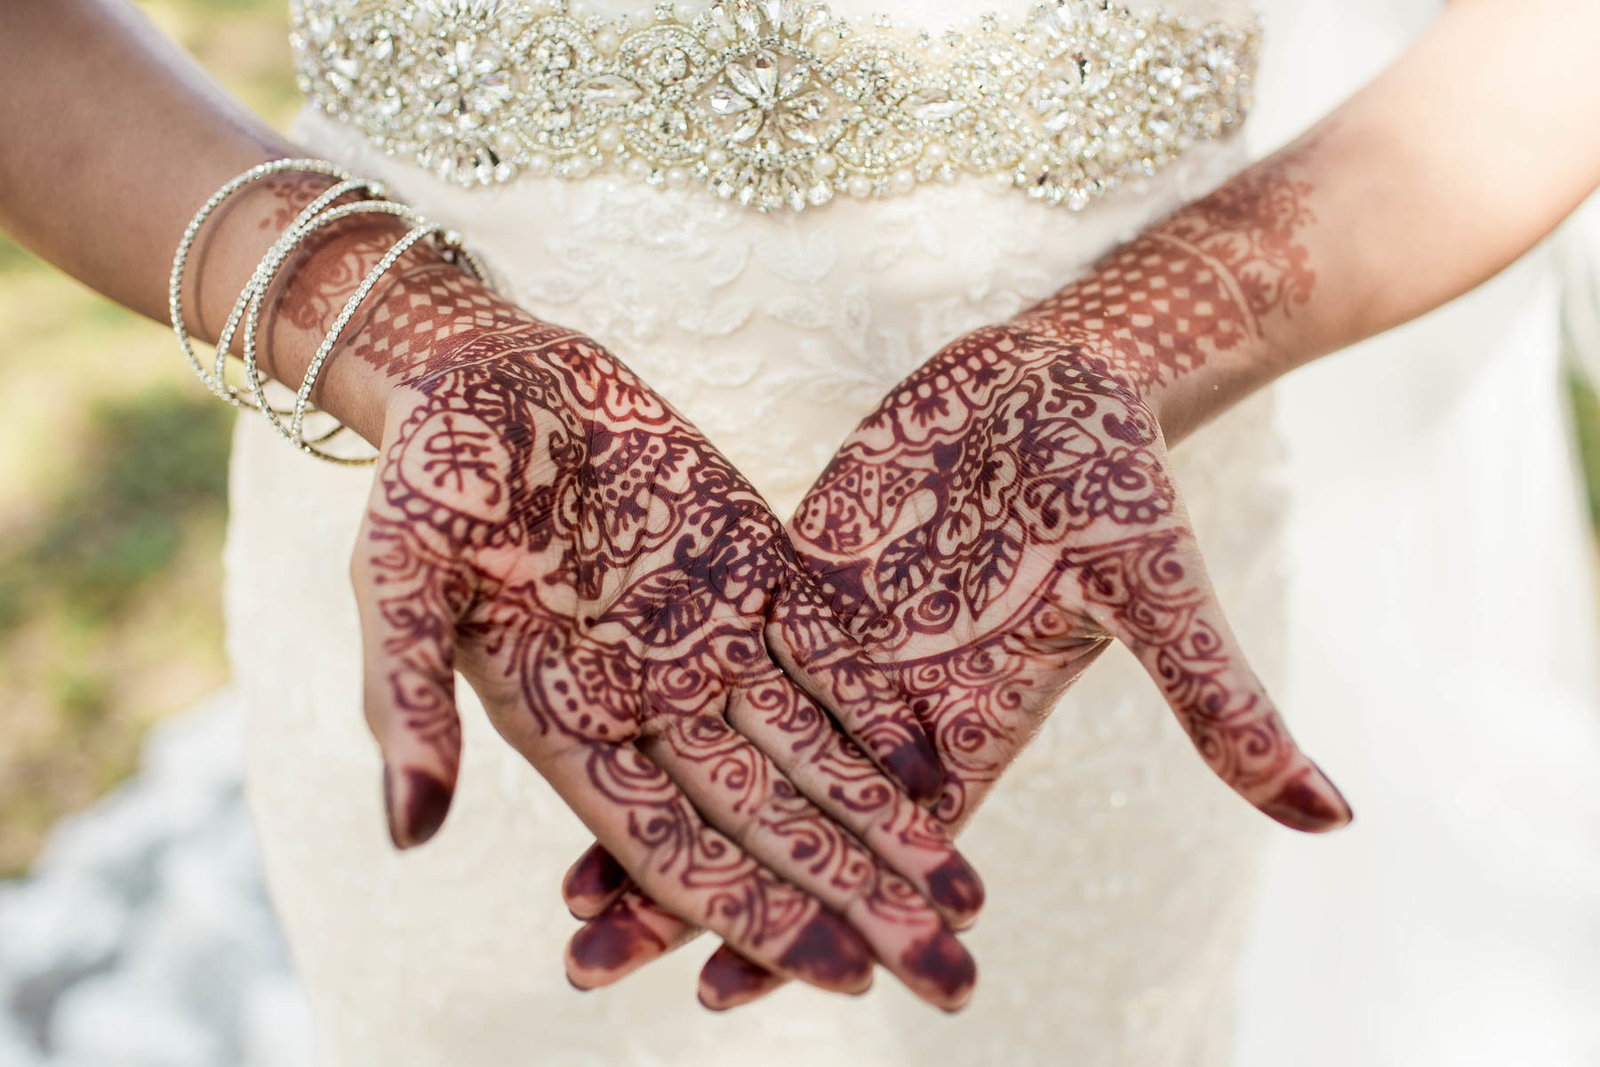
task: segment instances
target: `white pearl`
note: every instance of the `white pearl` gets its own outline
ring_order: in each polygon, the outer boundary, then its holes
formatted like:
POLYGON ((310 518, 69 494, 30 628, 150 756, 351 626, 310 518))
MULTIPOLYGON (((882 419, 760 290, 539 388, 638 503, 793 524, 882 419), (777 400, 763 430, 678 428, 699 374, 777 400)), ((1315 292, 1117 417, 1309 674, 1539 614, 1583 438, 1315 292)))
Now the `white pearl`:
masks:
POLYGON ((574 179, 582 179, 588 177, 591 172, 589 161, 584 157, 574 157, 568 164, 567 176, 574 179))
POLYGON ((911 191, 915 184, 915 175, 910 169, 898 169, 891 175, 891 186, 894 192, 901 194, 911 191))
POLYGON ((948 153, 944 143, 937 141, 930 141, 925 146, 921 158, 927 163, 936 165, 943 162, 947 157, 948 153))
POLYGON ((596 138, 596 143, 601 150, 608 152, 614 151, 622 144, 623 130, 615 124, 609 124, 600 130, 596 138))
POLYGON ((720 148, 712 148, 707 150, 705 156, 705 160, 708 166, 714 170, 719 169, 727 164, 729 160, 727 152, 720 148))
POLYGON ((665 176, 665 180, 668 187, 677 190, 685 188, 688 184, 690 175, 686 168, 679 166, 668 167, 665 176))
POLYGON ((830 154, 824 152, 816 155, 812 162, 812 168, 816 175, 823 177, 829 177, 838 171, 838 164, 836 158, 830 154))
POLYGON ((651 171, 651 167, 645 160, 635 157, 629 160, 624 169, 628 177, 641 181, 647 179, 651 171))
POLYGON ((708 30, 705 36, 705 43, 708 48, 714 51, 718 51, 726 47, 728 43, 726 38, 720 30, 713 28, 708 30))
POLYGON ((1015 186, 1012 172, 1008 170, 1002 170, 991 175, 991 189, 1002 192, 1009 191, 1015 186))
POLYGON ((544 176, 550 174, 552 167, 552 159, 545 153, 534 153, 529 159, 526 166, 529 173, 538 176, 544 176))
POLYGON ((831 31, 824 31, 817 34, 814 46, 817 52, 824 57, 832 55, 838 50, 840 43, 838 36, 831 31))
POLYGON ((609 55, 615 52, 619 44, 617 34, 608 28, 598 32, 594 38, 595 47, 603 54, 609 55))
POLYGON ((865 175, 855 175, 850 178, 847 184, 847 190, 851 196, 863 200, 873 194, 873 181, 865 175))
POLYGON ((1045 162, 1045 155, 1038 149, 1031 149, 1022 156, 1021 166, 1025 171, 1035 172, 1043 169, 1045 162))

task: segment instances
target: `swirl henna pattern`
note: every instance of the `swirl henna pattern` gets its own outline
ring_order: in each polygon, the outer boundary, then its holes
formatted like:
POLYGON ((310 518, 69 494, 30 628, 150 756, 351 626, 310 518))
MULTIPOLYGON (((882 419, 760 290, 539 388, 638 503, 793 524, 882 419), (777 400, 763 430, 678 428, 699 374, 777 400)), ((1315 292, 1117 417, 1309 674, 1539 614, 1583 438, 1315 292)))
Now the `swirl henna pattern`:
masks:
POLYGON ((931 800, 943 786, 938 760, 905 698, 834 619, 763 500, 695 429, 591 339, 528 317, 450 267, 418 270, 375 310, 348 352, 394 379, 377 473, 353 568, 367 646, 367 713, 384 751, 391 829, 398 845, 418 844, 440 828, 456 778, 461 740, 452 690, 457 667, 480 695, 495 726, 550 782, 659 906, 619 908, 602 934, 583 942, 568 966, 575 985, 592 985, 585 967, 599 960, 609 972, 661 952, 693 924, 709 927, 761 966, 829 989, 858 992, 868 985, 875 956, 930 1002, 953 1009, 969 995, 976 971, 949 928, 969 925, 982 901, 980 882, 918 799, 931 800))
MULTIPOLYGON (((947 772, 936 814, 958 830, 1039 726, 1065 688, 1115 639, 1124 642, 1145 665, 1204 759, 1222 779, 1268 815, 1297 830, 1326 831, 1349 821, 1349 809, 1333 785, 1294 744, 1270 699, 1249 669, 1212 592, 1176 486, 1167 473, 1165 443, 1150 398, 1209 360, 1261 339, 1264 320, 1305 301, 1315 280, 1295 232, 1309 220, 1305 184, 1272 169, 1251 172, 1109 255, 1085 278, 1006 324, 980 329, 948 346, 893 391, 848 439, 802 503, 791 527, 798 547, 834 607, 881 662, 891 666, 931 735, 947 772)), ((715 1008, 747 1003, 782 982, 724 946, 702 971, 701 999, 715 1008)), ((599 915, 598 905, 637 907, 638 890, 623 883, 590 900, 568 886, 569 905, 579 914, 599 915)))

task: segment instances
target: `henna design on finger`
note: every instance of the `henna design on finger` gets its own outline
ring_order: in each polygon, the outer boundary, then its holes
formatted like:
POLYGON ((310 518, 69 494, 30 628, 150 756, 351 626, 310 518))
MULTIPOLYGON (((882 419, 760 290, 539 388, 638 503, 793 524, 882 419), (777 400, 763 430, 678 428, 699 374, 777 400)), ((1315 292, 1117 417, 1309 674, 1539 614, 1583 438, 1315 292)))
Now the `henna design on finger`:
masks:
POLYGON ((574 917, 584 921, 602 912, 629 884, 627 873, 608 851, 597 844, 584 853, 568 872, 563 881, 562 892, 574 917))
MULTIPOLYGON (((881 662, 890 664, 945 764, 945 786, 935 813, 954 830, 963 824, 1038 728, 1059 696, 1115 639, 1139 654, 1204 759, 1225 781, 1273 818, 1298 829, 1326 830, 1349 821, 1349 809, 1332 785, 1296 747, 1225 629, 1172 478, 1150 397, 1212 361, 1264 341, 1274 317, 1291 315, 1308 300, 1316 279, 1300 232, 1311 222, 1309 185, 1296 177, 1294 153, 1237 179, 1108 255, 1085 277, 1009 322, 960 337, 901 383, 851 435, 803 501, 791 525, 795 541, 835 613, 881 662)), ((707 962, 701 996, 715 1008, 745 1003, 782 983, 725 949, 707 962)))
MULTIPOLYGON (((531 319, 444 264, 422 264, 377 298, 345 352, 398 381, 355 566, 370 646, 369 707, 397 779, 453 783, 461 744, 450 687, 457 667, 479 691, 492 720, 606 840, 621 863, 574 870, 574 896, 609 897, 624 867, 664 906, 721 934, 763 965, 830 989, 855 993, 871 982, 873 944, 931 943, 943 929, 938 913, 909 883, 818 809, 806 791, 876 812, 898 795, 893 783, 857 751, 853 764, 813 760, 800 790, 724 718, 731 699, 770 706, 805 699, 773 659, 772 638, 831 702, 848 703, 864 737, 894 739, 891 757, 918 740, 936 773, 931 747, 896 692, 812 591, 781 525, 749 484, 682 418, 590 338, 531 319)), ((571 946, 568 973, 579 986, 663 952, 689 929, 625 895, 606 906, 603 922, 571 946)), ((951 859, 949 845, 913 819, 873 827, 881 845, 951 859)), ((765 742, 793 755, 814 725, 798 714, 765 723, 765 742)), ((397 842, 415 843, 434 829, 399 806, 397 842)), ((949 948, 927 964, 949 970, 949 948)))
POLYGON ((782 985, 783 979, 724 945, 711 956, 701 970, 698 986, 698 996, 702 1005, 712 1011, 726 1011, 750 1002, 782 985))
POLYGON ((1316 277, 1300 232, 1311 222, 1310 185, 1297 175, 1298 151, 1251 170, 1106 256, 1089 274, 1011 321, 959 339, 900 385, 851 437, 801 505, 792 530, 834 607, 880 658, 893 662, 945 764, 949 782, 937 813, 958 826, 1033 732, 1063 689, 1115 638, 1139 651, 1205 759, 1225 780, 1283 822, 1326 829, 1348 820, 1348 808, 1298 752, 1225 633, 1166 466, 1164 442, 1146 398, 1225 352, 1261 341, 1270 318, 1290 315, 1310 298, 1316 277))
MULTIPOLYGON (((583 969, 625 974, 641 959, 666 949, 665 941, 625 907, 614 905, 601 916, 602 921, 581 927, 568 951, 583 969)), ((573 981, 578 989, 590 988, 573 981)))

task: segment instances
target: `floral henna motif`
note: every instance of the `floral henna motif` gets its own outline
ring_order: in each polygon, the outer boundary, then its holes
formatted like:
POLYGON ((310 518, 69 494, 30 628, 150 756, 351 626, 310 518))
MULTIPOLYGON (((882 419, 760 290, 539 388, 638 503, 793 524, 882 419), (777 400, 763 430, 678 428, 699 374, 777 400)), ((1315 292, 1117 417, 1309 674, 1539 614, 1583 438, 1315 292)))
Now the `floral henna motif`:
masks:
MULTIPOLYGON (((948 1007, 971 991, 949 975, 971 961, 947 927, 969 924, 982 902, 981 883, 916 799, 932 800, 944 784, 936 752, 902 695, 828 611, 775 518, 745 480, 687 423, 592 340, 531 319, 422 244, 408 252, 366 302, 324 380, 343 374, 339 414, 378 441, 379 468, 352 568, 363 621, 367 717, 384 751, 384 799, 395 842, 420 844, 445 822, 462 744, 454 697, 455 667, 474 685, 499 731, 542 771, 620 860, 620 868, 666 905, 615 903, 609 926, 576 943, 568 974, 586 986, 585 952, 610 971, 661 953, 704 924, 767 969, 838 991, 864 990, 877 956, 926 998, 948 1007), (382 408, 360 407, 381 381, 382 408)), ((396 219, 352 218, 308 241, 271 307, 267 346, 291 355, 315 343, 361 279, 398 236, 396 219)), ((320 175, 270 186, 282 224, 329 185, 320 175)))
POLYGON ((1136 395, 1097 355, 1069 342, 1002 325, 958 340, 903 384, 846 444, 803 504, 794 524, 797 539, 824 588, 882 661, 894 665, 946 763, 948 782, 937 814, 957 826, 1034 731, 1064 688, 1112 638, 1125 641, 1148 667, 1206 759, 1229 784, 1276 816, 1301 827, 1343 819, 1342 803, 1288 739, 1274 709, 1242 661, 1212 596, 1175 487, 1167 476, 1159 429, 1136 395), (1320 780, 1312 812, 1294 811, 1300 783, 1313 775, 1320 780))
POLYGON ((398 845, 419 844, 443 823, 462 745, 452 691, 457 666, 482 697, 496 728, 546 776, 636 880, 664 904, 614 906, 609 927, 575 944, 568 971, 580 986, 591 963, 613 970, 662 952, 694 924, 708 926, 764 967, 832 989, 857 992, 868 984, 874 955, 936 1004, 966 997, 972 983, 951 983, 950 970, 971 962, 946 925, 969 922, 982 900, 978 881, 930 817, 880 767, 929 800, 943 787, 932 745, 902 696, 828 612, 775 518, 744 479, 683 419, 588 338, 530 319, 442 263, 410 271, 404 288, 384 296, 347 352, 395 379, 377 476, 353 566, 367 641, 368 714, 384 750, 391 826, 398 845))
MULTIPOLYGON (((1262 342, 1273 316, 1286 316, 1307 300, 1315 279, 1297 232, 1309 222, 1308 185, 1291 178, 1289 161, 1250 172, 1109 255, 1088 276, 1008 323, 976 331, 950 345, 897 387, 849 438, 803 502, 791 526, 797 546, 836 611, 898 678, 943 759, 947 781, 936 814, 957 830, 1040 725, 1063 690, 1115 639, 1128 645, 1149 671, 1204 759, 1223 780, 1277 821, 1302 830, 1331 830, 1351 818, 1337 790, 1297 748, 1233 638, 1212 593, 1168 463, 1151 398, 1222 355, 1262 342)), ((715 1008, 745 1003, 782 983, 724 945, 702 972, 701 998, 715 1008)), ((631 906, 639 890, 626 888, 614 899, 631 906)))

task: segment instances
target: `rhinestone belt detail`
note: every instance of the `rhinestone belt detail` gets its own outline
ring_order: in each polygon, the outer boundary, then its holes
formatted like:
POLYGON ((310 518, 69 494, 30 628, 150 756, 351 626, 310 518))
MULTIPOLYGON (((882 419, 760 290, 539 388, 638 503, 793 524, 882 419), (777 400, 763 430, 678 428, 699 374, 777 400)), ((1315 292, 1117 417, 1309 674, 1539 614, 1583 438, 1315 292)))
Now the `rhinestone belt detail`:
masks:
POLYGON ((1130 178, 1154 173, 1195 143, 1217 137, 1243 121, 1259 44, 1259 28, 1132 10, 1101 0, 1046 0, 1013 23, 986 15, 968 30, 932 35, 879 18, 846 21, 815 0, 716 0, 696 13, 670 2, 634 19, 593 16, 558 0, 295 0, 292 38, 302 90, 322 111, 356 127, 390 155, 414 158, 443 177, 468 185, 507 181, 522 172, 576 179, 609 167, 654 185, 704 184, 717 195, 763 211, 818 206, 841 194, 866 198, 908 191, 920 183, 976 174, 1034 197, 1078 209, 1130 178))

